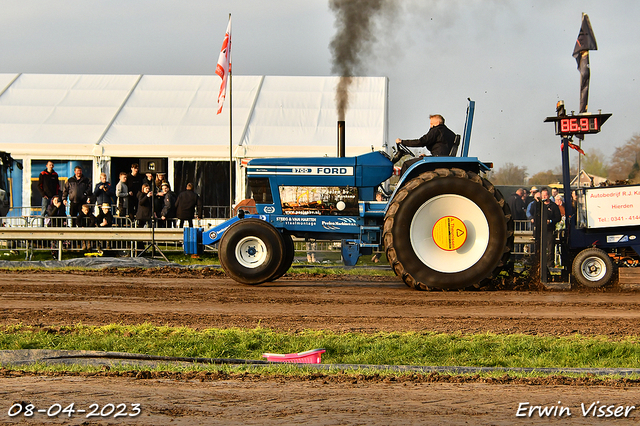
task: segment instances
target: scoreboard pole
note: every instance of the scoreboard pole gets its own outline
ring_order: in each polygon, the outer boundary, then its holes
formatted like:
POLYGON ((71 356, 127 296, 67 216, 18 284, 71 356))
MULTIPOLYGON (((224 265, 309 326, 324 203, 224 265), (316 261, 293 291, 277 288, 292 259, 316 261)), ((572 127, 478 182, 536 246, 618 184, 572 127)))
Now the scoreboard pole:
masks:
MULTIPOLYGON (((562 137, 562 161, 563 183, 565 198, 565 215, 568 219, 572 214, 572 199, 571 180, 569 160, 569 139, 566 137, 562 137)), ((578 173, 578 178, 580 175, 580 170, 578 173)))

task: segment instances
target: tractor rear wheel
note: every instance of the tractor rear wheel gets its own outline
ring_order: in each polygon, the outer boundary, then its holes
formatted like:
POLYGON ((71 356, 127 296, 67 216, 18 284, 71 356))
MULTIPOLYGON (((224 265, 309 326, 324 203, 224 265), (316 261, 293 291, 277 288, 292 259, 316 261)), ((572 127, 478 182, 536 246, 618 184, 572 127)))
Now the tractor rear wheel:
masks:
POLYGON ((420 290, 437 289, 459 289, 472 286, 479 287, 507 264, 513 245, 513 221, 507 204, 501 194, 490 182, 473 172, 452 168, 422 173, 399 190, 389 206, 385 218, 383 235, 386 253, 393 270, 408 286, 420 290))
POLYGON ((574 277, 581 285, 594 288, 604 286, 611 280, 613 273, 613 262, 607 253, 600 249, 591 247, 583 250, 574 258, 572 265, 572 273, 574 277))
POLYGON ((229 227, 222 236, 219 247, 219 256, 221 264, 226 273, 237 282, 254 285, 269 281, 278 271, 282 264, 285 251, 285 243, 279 231, 269 223, 259 219, 249 218, 240 220, 229 227))

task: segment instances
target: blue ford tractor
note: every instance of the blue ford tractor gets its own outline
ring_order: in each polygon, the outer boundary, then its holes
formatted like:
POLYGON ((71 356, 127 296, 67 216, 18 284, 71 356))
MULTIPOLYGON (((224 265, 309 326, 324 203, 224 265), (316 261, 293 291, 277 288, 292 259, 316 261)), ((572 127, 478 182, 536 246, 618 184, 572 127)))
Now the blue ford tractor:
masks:
MULTIPOLYGON (((474 106, 474 101, 469 102, 463 138, 458 137, 449 157, 424 157, 409 168, 400 178, 388 201, 375 201, 376 192, 393 174, 393 161, 386 152, 373 152, 353 157, 290 158, 256 159, 249 161, 247 170, 248 182, 258 214, 240 214, 209 230, 185 229, 185 253, 198 253, 204 245, 217 244, 221 264, 227 274, 239 283, 258 284, 279 279, 290 267, 294 257, 293 238, 341 240, 343 261, 347 265, 354 265, 360 256, 383 247, 392 269, 409 287, 420 290, 435 289, 457 289, 480 285, 499 271, 508 260, 513 244, 513 223, 509 209, 502 195, 481 173, 489 171, 493 165, 468 156, 474 106)), ((412 155, 406 147, 397 147, 412 155)))

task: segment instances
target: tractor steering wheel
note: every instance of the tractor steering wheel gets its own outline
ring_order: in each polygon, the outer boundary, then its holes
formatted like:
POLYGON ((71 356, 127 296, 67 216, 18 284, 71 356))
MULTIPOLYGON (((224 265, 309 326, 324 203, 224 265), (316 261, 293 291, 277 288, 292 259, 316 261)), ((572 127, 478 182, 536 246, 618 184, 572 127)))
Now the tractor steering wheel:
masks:
POLYGON ((396 143, 396 151, 392 159, 391 160, 393 164, 397 163, 400 159, 406 155, 408 155, 415 158, 415 154, 407 148, 404 144, 400 143, 396 143))
POLYGON ((411 157, 415 157, 415 155, 408 147, 401 143, 399 143, 395 145, 397 145, 397 149, 405 155, 410 155, 411 157))

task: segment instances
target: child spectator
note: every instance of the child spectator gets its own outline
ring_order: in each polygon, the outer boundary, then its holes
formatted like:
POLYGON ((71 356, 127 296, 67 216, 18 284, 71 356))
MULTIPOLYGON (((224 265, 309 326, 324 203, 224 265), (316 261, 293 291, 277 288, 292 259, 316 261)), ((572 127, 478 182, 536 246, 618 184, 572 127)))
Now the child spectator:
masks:
POLYGON ((129 200, 132 193, 129 189, 127 183, 127 172, 121 172, 119 176, 119 181, 116 186, 116 190, 115 192, 117 200, 117 216, 121 218, 126 218, 129 214, 129 200))
MULTIPOLYGON (((104 202, 101 206, 101 210, 96 219, 96 223, 99 228, 105 228, 112 227, 113 223, 113 217, 110 204, 104 202)), ((101 246, 106 249, 110 249, 110 241, 104 241, 101 246)))
MULTIPOLYGON (((96 218, 92 212, 91 213, 92 206, 88 204, 84 204, 81 211, 78 215, 76 223, 78 227, 91 228, 96 227, 96 218)), ((86 250, 91 247, 90 241, 82 241, 81 246, 82 250, 86 250)))
POLYGON ((111 183, 107 181, 107 177, 106 173, 100 173, 100 180, 95 187, 94 194, 96 205, 100 206, 105 203, 109 204, 113 203, 113 198, 115 194, 115 190, 111 184, 111 183))

